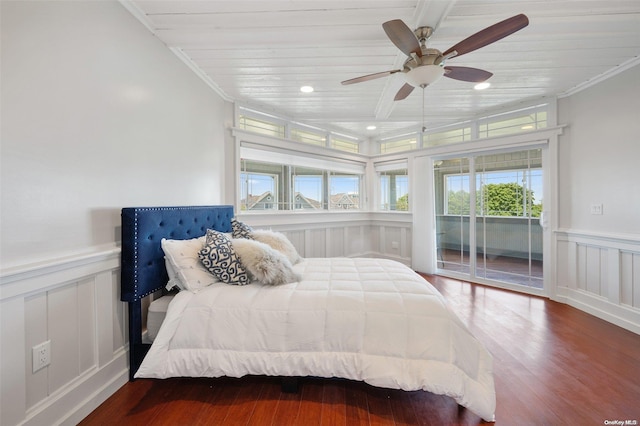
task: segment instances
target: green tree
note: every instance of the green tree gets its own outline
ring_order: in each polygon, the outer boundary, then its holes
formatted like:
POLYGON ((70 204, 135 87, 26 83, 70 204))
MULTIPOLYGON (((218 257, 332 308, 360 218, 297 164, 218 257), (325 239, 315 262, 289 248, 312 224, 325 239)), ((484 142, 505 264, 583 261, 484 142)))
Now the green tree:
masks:
POLYGON ((408 211, 409 209, 409 203, 408 194, 405 194, 397 199, 396 204, 396 210, 399 211, 408 211))
MULTIPOLYGON (((524 189, 524 187, 516 183, 502 183, 498 184, 489 184, 483 185, 481 191, 476 198, 476 212, 481 215, 492 216, 506 216, 523 217, 525 211, 524 198, 526 194, 531 209, 530 214, 533 217, 539 217, 542 210, 542 203, 535 204, 533 191, 524 189)), ((460 190, 458 191, 449 191, 447 210, 448 214, 457 215, 470 215, 470 194, 466 191, 460 190)))
POLYGON ((448 194, 447 214, 455 215, 470 215, 470 194, 466 191, 463 190, 455 191, 450 190, 448 194))
POLYGON ((482 186, 483 209, 482 214, 489 216, 510 216, 521 217, 525 216, 525 211, 535 217, 539 217, 542 206, 541 204, 536 205, 533 192, 516 183, 501 183, 499 184, 487 184, 482 186))

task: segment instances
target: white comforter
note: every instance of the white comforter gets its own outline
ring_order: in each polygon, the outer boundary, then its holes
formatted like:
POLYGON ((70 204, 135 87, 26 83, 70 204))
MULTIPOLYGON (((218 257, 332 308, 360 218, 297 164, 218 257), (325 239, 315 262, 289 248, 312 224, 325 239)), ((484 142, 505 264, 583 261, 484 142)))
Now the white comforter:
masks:
POLYGON ((391 260, 356 258, 305 259, 293 267, 304 277, 300 282, 278 286, 267 286, 256 283, 245 286, 214 284, 197 293, 181 292, 172 301, 158 335, 137 373, 137 378, 206 377, 257 375, 338 377, 363 381, 375 386, 408 390, 424 390, 449 396, 488 421, 494 420, 495 398, 491 356, 450 309, 441 295, 432 285, 406 266, 391 260))

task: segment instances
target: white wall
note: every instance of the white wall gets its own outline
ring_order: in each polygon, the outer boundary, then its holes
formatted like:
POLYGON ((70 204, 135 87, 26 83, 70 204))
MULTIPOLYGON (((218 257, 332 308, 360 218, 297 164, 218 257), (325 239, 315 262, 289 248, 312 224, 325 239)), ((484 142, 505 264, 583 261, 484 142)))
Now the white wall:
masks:
POLYGON ((595 232, 640 235, 640 191, 637 186, 640 179, 640 167, 638 161, 640 154, 640 66, 636 66, 611 78, 573 95, 559 100, 559 123, 569 124, 560 139, 559 202, 559 228, 585 230, 595 232), (590 215, 591 204, 602 204, 604 215, 590 215))
POLYGON ((2 1, 1 6, 1 138, 0 369, 0 425, 75 424, 128 380, 126 307, 119 299, 119 270, 120 210, 123 206, 216 204, 224 202, 225 138, 230 137, 224 123, 233 114, 233 106, 220 98, 116 1, 51 2, 2 1), (51 365, 32 373, 31 347, 47 340, 51 340, 51 365))
POLYGON ((111 244, 119 239, 120 208, 124 206, 156 205, 213 204, 222 202, 224 159, 224 116, 232 106, 222 100, 117 2, 21 2, 2 1, 2 78, 1 249, 0 258, 3 268, 111 244))
POLYGON ((559 226, 555 233, 556 241, 554 265, 556 288, 555 299, 570 304, 640 334, 640 192, 638 185, 640 174, 638 163, 640 152, 640 66, 636 66, 559 101, 559 122, 568 124, 559 142, 559 226), (589 208, 594 204, 603 206, 603 215, 592 215, 589 208))

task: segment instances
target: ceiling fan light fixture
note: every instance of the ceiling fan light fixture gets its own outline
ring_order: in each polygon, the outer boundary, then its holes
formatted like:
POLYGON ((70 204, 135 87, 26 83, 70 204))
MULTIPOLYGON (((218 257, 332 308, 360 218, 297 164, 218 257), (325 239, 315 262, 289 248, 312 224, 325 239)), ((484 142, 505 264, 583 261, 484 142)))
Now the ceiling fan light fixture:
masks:
POLYGON ((445 71, 443 67, 439 65, 423 65, 412 69, 406 73, 406 78, 408 83, 415 87, 425 87, 433 83, 443 76, 445 71))
POLYGON ((490 87, 492 85, 488 82, 483 82, 476 84, 474 87, 475 90, 484 90, 490 87))
POLYGON ((315 89, 311 86, 305 85, 300 88, 300 91, 304 93, 312 93, 314 90, 315 89))
POLYGON ((377 127, 374 125, 369 125, 365 128, 368 130, 375 130, 377 127))

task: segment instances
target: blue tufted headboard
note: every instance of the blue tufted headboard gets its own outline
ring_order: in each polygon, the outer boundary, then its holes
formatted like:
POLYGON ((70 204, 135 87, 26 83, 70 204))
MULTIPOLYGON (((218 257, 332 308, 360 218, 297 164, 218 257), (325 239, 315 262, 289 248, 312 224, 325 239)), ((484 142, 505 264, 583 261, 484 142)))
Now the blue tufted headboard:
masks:
POLYGON ((164 287, 168 280, 161 243, 162 238, 178 240, 196 238, 206 234, 208 228, 226 232, 232 231, 230 221, 233 216, 233 206, 191 206, 189 207, 138 207, 122 209, 122 259, 121 300, 129 302, 133 302, 164 287))
POLYGON ((168 280, 161 243, 162 238, 173 239, 187 239, 196 238, 206 234, 206 229, 213 229, 223 232, 231 232, 231 219, 234 214, 232 205, 222 205, 218 206, 150 207, 122 208, 121 296, 121 300, 129 303, 130 378, 132 379, 149 346, 142 343, 142 325, 141 298, 164 288, 168 280))

